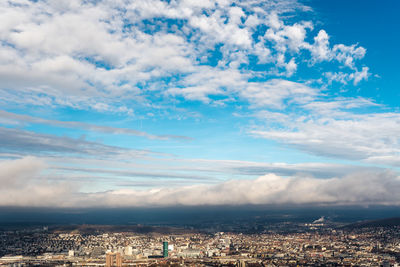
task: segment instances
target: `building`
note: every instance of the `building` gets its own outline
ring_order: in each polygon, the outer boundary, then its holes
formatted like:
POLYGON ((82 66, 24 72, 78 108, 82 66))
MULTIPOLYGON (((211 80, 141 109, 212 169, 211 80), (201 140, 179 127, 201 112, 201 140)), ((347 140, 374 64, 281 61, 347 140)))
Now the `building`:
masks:
POLYGON ((119 253, 107 253, 106 256, 106 267, 122 267, 122 261, 121 254, 119 253))
POLYGON ((132 246, 127 246, 126 248, 125 246, 124 254, 130 256, 134 253, 133 252, 132 246))
POLYGON ((237 266, 240 267, 246 267, 246 261, 242 259, 240 261, 239 259, 237 266))
POLYGON ((168 257, 168 243, 169 242, 165 241, 163 243, 163 257, 166 258, 168 257))

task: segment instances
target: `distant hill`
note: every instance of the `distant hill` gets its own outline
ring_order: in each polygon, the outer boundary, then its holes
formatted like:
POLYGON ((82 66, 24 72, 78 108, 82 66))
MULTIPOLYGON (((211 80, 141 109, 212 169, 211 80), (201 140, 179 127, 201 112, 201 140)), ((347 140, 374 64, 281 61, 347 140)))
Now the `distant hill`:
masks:
POLYGON ((390 218, 375 220, 364 221, 350 224, 343 227, 344 228, 349 228, 353 229, 358 228, 363 228, 370 227, 368 228, 381 227, 387 227, 400 226, 400 217, 392 217, 394 218, 390 218))

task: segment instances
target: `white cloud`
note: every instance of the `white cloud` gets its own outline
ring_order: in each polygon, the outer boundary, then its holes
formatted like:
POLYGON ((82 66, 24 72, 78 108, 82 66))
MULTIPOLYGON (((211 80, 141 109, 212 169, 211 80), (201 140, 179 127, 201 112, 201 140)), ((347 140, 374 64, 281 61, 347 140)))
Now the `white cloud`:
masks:
POLYGON ((357 173, 338 178, 320 179, 309 177, 291 177, 285 178, 272 174, 268 174, 252 180, 230 180, 214 185, 195 185, 170 188, 162 187, 146 190, 123 189, 93 193, 80 193, 77 185, 62 181, 52 181, 46 176, 39 177, 45 165, 40 161, 34 158, 25 158, 17 160, 0 162, 1 181, 3 185, 0 189, 0 206, 35 206, 88 207, 103 206, 117 207, 150 206, 199 205, 231 205, 254 204, 293 204, 362 205, 377 204, 400 205, 400 199, 397 193, 400 189, 400 178, 392 172, 379 172, 357 173))
POLYGON ((256 106, 262 107, 266 107, 278 109, 283 109, 287 104, 284 103, 284 101, 292 101, 296 103, 306 103, 312 101, 318 93, 318 91, 305 85, 285 80, 278 79, 274 79, 263 83, 250 83, 245 89, 241 91, 241 96, 256 106))
POLYGON ((312 29, 313 26, 310 22, 296 23, 292 25, 283 25, 283 23, 280 24, 276 22, 277 18, 274 17, 277 15, 271 15, 275 18, 272 21, 271 28, 266 31, 265 35, 265 39, 273 41, 277 50, 284 53, 288 49, 294 52, 297 52, 305 46, 306 30, 308 29, 312 29))
POLYGON ((314 39, 314 44, 311 46, 309 48, 312 55, 312 61, 316 62, 327 61, 331 60, 332 55, 329 46, 329 37, 325 30, 320 30, 318 34, 314 39))
POLYGON ((36 158, 30 157, 19 159, 0 162, 0 181, 2 185, 0 189, 0 206, 62 206, 65 197, 71 196, 74 188, 71 184, 65 183, 52 183, 42 176, 42 171, 46 168, 46 164, 42 161, 36 158))
POLYGON ((366 82, 371 74, 368 67, 363 67, 361 71, 355 70, 355 71, 351 73, 337 72, 336 73, 328 72, 324 73, 324 75, 328 80, 330 84, 334 81, 339 82, 343 84, 347 84, 349 81, 353 81, 353 85, 358 85, 362 80, 366 80, 366 82))
POLYGON ((167 93, 174 95, 181 95, 190 100, 200 100, 207 103, 211 101, 209 97, 211 95, 228 95, 236 90, 238 91, 247 84, 246 80, 246 75, 244 75, 237 70, 228 69, 226 70, 216 70, 211 67, 203 66, 195 72, 184 77, 179 83, 182 86, 169 89, 167 93))
POLYGON ((366 52, 366 49, 362 47, 356 47, 356 45, 347 46, 342 44, 339 44, 334 46, 332 51, 335 55, 336 60, 343 63, 347 66, 351 68, 354 68, 354 60, 356 59, 360 59, 364 57, 366 52))
POLYGON ((370 77, 369 68, 367 67, 363 67, 361 71, 357 71, 350 76, 350 78, 354 80, 354 85, 357 85, 360 81, 364 80, 368 80, 369 75, 370 77))
POLYGON ((90 204, 99 203, 108 206, 139 206, 208 205, 231 205, 254 204, 329 204, 338 205, 349 204, 353 205, 380 204, 390 204, 398 205, 400 201, 396 193, 400 188, 400 178, 391 173, 362 173, 347 176, 340 179, 336 178, 322 180, 313 178, 284 178, 271 174, 266 175, 253 180, 233 180, 210 186, 203 185, 182 187, 171 189, 163 188, 146 191, 139 191, 126 189, 107 193, 92 194, 88 198, 96 199, 90 204))
MULTIPOLYGON (((296 1, 267 1, 263 2, 229 1, 119 1, 68 1, 60 3, 48 0, 36 1, 22 1, 13 4, 8 1, 1 2, 0 61, 1 102, 6 103, 57 106, 67 106, 77 109, 91 109, 103 112, 125 112, 133 115, 133 110, 129 105, 133 102, 151 102, 156 96, 155 91, 163 93, 166 89, 174 93, 161 95, 176 96, 181 95, 190 100, 198 100, 211 103, 210 95, 230 94, 261 74, 251 71, 249 56, 257 56, 259 64, 274 64, 263 71, 263 75, 294 75, 303 59, 305 50, 310 50, 313 63, 334 60, 356 71, 355 61, 364 57, 365 49, 359 46, 338 44, 330 48, 327 33, 322 29, 315 38, 314 45, 305 41, 313 27, 312 22, 304 21, 288 24, 280 17, 283 12, 310 10, 296 1), (216 65, 208 66, 211 72, 243 76, 231 79, 229 87, 224 81, 218 82, 216 77, 209 81, 205 80, 199 85, 193 85, 188 78, 181 81, 177 77, 196 77, 204 74, 204 62, 215 49, 222 53, 216 65), (267 27, 265 35, 261 37, 255 26, 262 24, 267 27), (173 23, 165 22, 165 18, 172 19, 173 23)), ((368 77, 368 69, 349 74, 355 85, 368 77)))
POLYGON ((295 59, 293 58, 286 64, 285 69, 286 67, 286 74, 287 76, 291 76, 296 72, 297 68, 297 64, 295 63, 295 59))
POLYGON ((46 167, 45 163, 38 159, 33 157, 27 157, 22 159, 17 160, 3 161, 0 162, 0 181, 3 187, 18 187, 24 185, 25 182, 35 176, 40 171, 46 167))
POLYGON ((330 48, 329 40, 329 36, 325 30, 320 30, 318 34, 314 39, 314 44, 305 44, 305 46, 311 53, 313 63, 318 62, 335 60, 354 70, 355 68, 355 60, 362 59, 366 53, 366 49, 363 47, 355 45, 348 46, 343 44, 337 44, 330 48))
POLYGON ((317 102, 306 105, 306 108, 312 109, 315 113, 301 117, 292 114, 289 121, 286 121, 280 124, 280 128, 272 128, 266 130, 260 129, 256 129, 249 131, 253 134, 264 138, 276 140, 293 146, 307 152, 318 155, 355 160, 362 160, 368 162, 373 162, 375 158, 380 163, 384 162, 384 158, 389 158, 388 164, 398 161, 400 153, 400 117, 398 113, 376 113, 354 114, 347 111, 355 108, 374 105, 374 103, 361 99, 357 99, 353 101, 345 100, 329 102, 317 102))

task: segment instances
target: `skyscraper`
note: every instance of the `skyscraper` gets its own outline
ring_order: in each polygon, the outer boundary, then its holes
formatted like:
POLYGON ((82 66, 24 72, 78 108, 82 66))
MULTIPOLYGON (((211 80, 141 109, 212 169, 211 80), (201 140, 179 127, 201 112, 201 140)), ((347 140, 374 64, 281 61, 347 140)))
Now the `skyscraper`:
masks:
POLYGON ((119 253, 107 253, 106 256, 106 267, 121 267, 122 265, 122 261, 121 254, 119 253))
POLYGON ((237 266, 240 267, 246 267, 246 261, 242 259, 240 261, 239 259, 237 266))
POLYGON ((111 253, 107 253, 106 256, 106 267, 111 267, 113 264, 114 259, 113 261, 113 255, 111 253))
POLYGON ((122 258, 120 253, 116 253, 116 267, 122 267, 122 258))
POLYGON ((168 243, 169 242, 165 241, 163 243, 163 257, 166 258, 168 257, 168 243))

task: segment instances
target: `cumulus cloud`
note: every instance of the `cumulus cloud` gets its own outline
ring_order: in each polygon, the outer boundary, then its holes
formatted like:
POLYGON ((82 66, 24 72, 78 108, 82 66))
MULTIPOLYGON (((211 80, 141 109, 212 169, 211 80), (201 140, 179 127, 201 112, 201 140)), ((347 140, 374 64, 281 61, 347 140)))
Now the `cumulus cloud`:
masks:
POLYGON ((318 35, 314 37, 314 42, 312 45, 308 44, 304 44, 305 47, 311 51, 312 57, 312 62, 317 62, 335 60, 342 63, 349 68, 354 69, 355 60, 361 59, 365 56, 366 52, 366 48, 356 45, 352 45, 348 46, 343 44, 337 44, 330 48, 329 37, 326 31, 323 29, 319 31, 318 35))
POLYGON ((323 73, 327 78, 329 82, 330 83, 334 82, 332 81, 343 83, 341 84, 346 84, 350 81, 353 81, 353 85, 357 85, 363 80, 368 80, 368 79, 371 74, 368 67, 363 67, 361 71, 357 70, 351 73, 337 72, 334 73, 330 72, 323 73))
POLYGON ((307 103, 313 100, 318 93, 318 91, 306 85, 285 80, 278 79, 274 79, 268 81, 264 83, 250 83, 245 89, 241 91, 241 96, 246 99, 251 103, 257 106, 268 107, 272 108, 281 109, 286 106, 284 103, 285 100, 291 101, 295 103, 307 103))
POLYGON ((335 55, 335 59, 343 63, 347 66, 351 68, 354 68, 354 60, 356 59, 360 59, 364 57, 366 52, 366 49, 362 47, 356 47, 356 45, 347 46, 342 44, 339 44, 334 46, 332 50, 335 55))
POLYGON ((198 185, 184 186, 172 188, 168 187, 161 187, 144 190, 126 188, 102 192, 90 193, 80 192, 78 187, 65 182, 53 181, 38 177, 45 165, 38 159, 28 157, 12 161, 4 161, 0 163, 0 178, 3 184, 0 190, 0 206, 53 206, 72 207, 76 206, 85 207, 107 206, 112 207, 193 205, 233 205, 256 204, 299 204, 332 205, 366 205, 371 204, 396 205, 400 204, 400 200, 397 193, 400 188, 400 179, 396 174, 386 171, 378 172, 355 173, 339 178, 319 179, 311 177, 281 177, 274 174, 267 174, 256 179, 236 180, 230 180, 213 185, 198 185))
POLYGON ((279 19, 277 15, 273 13, 270 16, 268 23, 270 27, 266 32, 264 38, 268 40, 272 41, 277 51, 281 53, 285 53, 288 50, 295 52, 299 52, 300 49, 304 48, 307 29, 312 29, 312 23, 308 22, 296 23, 292 25, 286 25, 279 19))
POLYGON ((369 68, 367 67, 363 67, 361 71, 357 71, 354 73, 350 75, 350 79, 354 79, 353 80, 354 85, 357 85, 360 81, 364 80, 368 80, 369 75, 370 77, 369 68))
POLYGON ((309 48, 312 55, 312 60, 315 62, 319 62, 332 59, 331 58, 331 52, 329 46, 329 37, 325 30, 320 30, 317 36, 314 37, 314 44, 311 46, 309 48))
MULTIPOLYGON (((251 71, 252 64, 249 58, 255 56, 263 67, 262 75, 294 75, 306 55, 303 51, 311 51, 311 61, 315 63, 335 59, 337 63, 356 71, 356 60, 363 58, 366 50, 360 46, 339 44, 329 45, 328 34, 321 29, 312 44, 306 41, 313 28, 313 23, 309 21, 288 23, 280 16, 284 13, 305 12, 311 9, 294 0, 286 1, 203 1, 199 3, 191 1, 124 1, 118 4, 113 1, 73 1, 69 4, 56 4, 51 0, 21 1, 15 3, 6 0, 0 4, 1 13, 0 56, 0 102, 5 103, 51 106, 67 106, 76 109, 90 109, 101 112, 133 114, 132 103, 148 103, 158 99, 153 91, 162 92, 161 96, 182 96, 189 100, 198 100, 209 103, 213 102, 210 96, 223 95, 227 97, 260 74, 251 71), (220 79, 233 74, 236 78, 230 79, 229 84, 217 81, 217 77, 203 80, 200 84, 193 85, 192 80, 204 76, 205 68, 218 74, 220 79), (222 54, 216 63, 210 56, 213 52, 222 54), (258 26, 266 27, 266 31, 260 31, 258 26)), ((354 85, 367 78, 365 69, 352 74, 354 85)))
POLYGON ((189 75, 181 81, 184 86, 176 88, 170 88, 167 94, 181 95, 188 99, 196 99, 206 103, 212 102, 212 96, 219 96, 226 100, 240 99, 245 101, 254 107, 266 107, 270 108, 281 109, 292 103, 306 103, 312 101, 319 94, 319 90, 313 88, 304 84, 282 79, 273 79, 263 82, 247 82, 246 79, 248 76, 232 70, 216 71, 210 68, 204 68, 202 72, 189 75))

